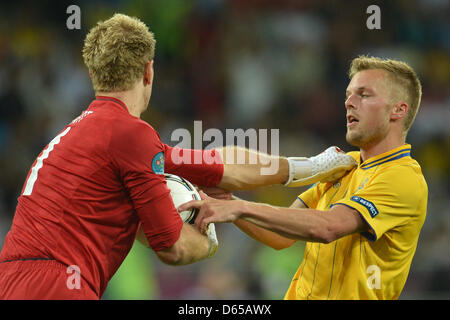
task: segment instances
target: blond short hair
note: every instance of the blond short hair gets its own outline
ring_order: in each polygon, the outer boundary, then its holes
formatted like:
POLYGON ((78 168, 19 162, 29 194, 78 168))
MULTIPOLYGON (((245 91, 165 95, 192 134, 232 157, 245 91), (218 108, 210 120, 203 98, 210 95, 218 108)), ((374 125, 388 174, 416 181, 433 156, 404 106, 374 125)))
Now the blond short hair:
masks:
POLYGON ((90 72, 94 90, 97 92, 105 92, 122 91, 131 89, 137 81, 143 77, 145 66, 148 62, 154 58, 155 44, 156 42, 153 34, 143 22, 136 18, 121 14, 116 14, 108 20, 98 22, 96 26, 92 28, 86 37, 82 51, 84 61, 90 72))
POLYGON ((420 106, 422 91, 422 87, 419 78, 411 66, 404 62, 395 60, 364 56, 359 56, 352 61, 348 72, 350 79, 358 72, 364 70, 379 69, 387 71, 392 84, 396 84, 401 87, 409 107, 409 109, 404 121, 404 131, 408 132, 414 120, 420 106))

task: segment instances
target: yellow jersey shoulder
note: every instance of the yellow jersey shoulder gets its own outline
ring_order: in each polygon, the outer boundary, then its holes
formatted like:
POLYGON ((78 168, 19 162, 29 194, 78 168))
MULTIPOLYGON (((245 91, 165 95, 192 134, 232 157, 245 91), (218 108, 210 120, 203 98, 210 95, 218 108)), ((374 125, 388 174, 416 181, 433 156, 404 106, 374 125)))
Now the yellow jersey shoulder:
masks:
POLYGON ((414 159, 410 157, 406 157, 399 159, 379 165, 379 168, 374 172, 374 176, 381 174, 386 178, 392 179, 391 183, 396 184, 404 188, 413 189, 423 189, 428 190, 427 184, 422 172, 421 168, 418 162, 414 159))
POLYGON ((359 164, 360 164, 360 151, 353 151, 345 153, 350 156, 359 164))

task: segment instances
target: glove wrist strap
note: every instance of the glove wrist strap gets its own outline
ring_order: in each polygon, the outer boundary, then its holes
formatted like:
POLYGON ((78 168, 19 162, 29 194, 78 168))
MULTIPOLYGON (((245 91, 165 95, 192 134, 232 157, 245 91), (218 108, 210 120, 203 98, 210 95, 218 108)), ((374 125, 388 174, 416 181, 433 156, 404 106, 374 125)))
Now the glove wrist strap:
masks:
POLYGON ((288 157, 289 169, 289 177, 288 181, 283 186, 287 186, 295 180, 299 180, 311 177, 312 175, 312 169, 313 165, 311 160, 309 158, 303 157, 288 157))

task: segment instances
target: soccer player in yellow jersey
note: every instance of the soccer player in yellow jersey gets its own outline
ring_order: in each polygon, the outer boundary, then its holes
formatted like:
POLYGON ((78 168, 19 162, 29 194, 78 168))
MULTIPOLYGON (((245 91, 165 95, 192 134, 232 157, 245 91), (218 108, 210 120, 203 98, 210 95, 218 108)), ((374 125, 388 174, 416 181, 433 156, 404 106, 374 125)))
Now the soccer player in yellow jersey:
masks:
POLYGON ((326 183, 318 183, 300 195, 289 208, 284 208, 238 200, 232 201, 213 199, 202 193, 203 201, 192 201, 178 208, 182 211, 188 207, 201 208, 196 223, 203 231, 209 222, 233 222, 241 229, 255 239, 277 249, 285 248, 300 240, 307 241, 303 259, 285 295, 285 299, 398 299, 406 281, 426 214, 428 191, 420 166, 411 156, 411 145, 405 143, 407 133, 416 115, 421 99, 421 84, 413 69, 404 62, 361 56, 352 61, 349 72, 350 82, 346 91, 347 132, 346 138, 349 143, 360 148, 359 152, 349 152, 359 165, 337 181, 326 183))

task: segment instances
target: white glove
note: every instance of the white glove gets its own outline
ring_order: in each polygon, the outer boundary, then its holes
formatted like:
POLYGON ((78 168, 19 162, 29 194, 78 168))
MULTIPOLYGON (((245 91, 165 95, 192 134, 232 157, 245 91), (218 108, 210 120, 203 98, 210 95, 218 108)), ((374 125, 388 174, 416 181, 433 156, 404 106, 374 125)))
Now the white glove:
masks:
POLYGON ((207 226, 206 234, 208 238, 210 246, 209 252, 208 254, 208 258, 212 257, 217 251, 218 249, 218 241, 215 229, 215 227, 214 223, 209 223, 208 228, 207 226))
POLYGON ((337 147, 333 146, 327 149, 323 152, 316 156, 308 158, 304 157, 288 157, 289 167, 289 180, 283 185, 290 187, 297 187, 311 184, 317 182, 317 181, 326 182, 334 181, 340 178, 349 170, 350 170, 357 165, 356 161, 337 147))

